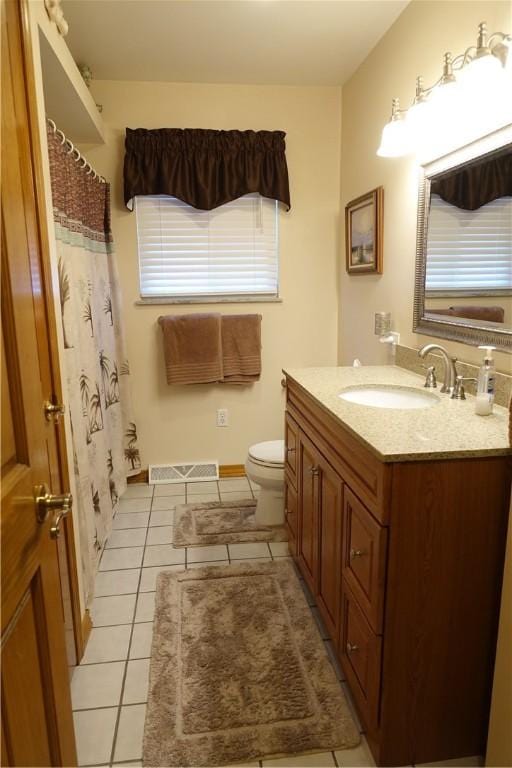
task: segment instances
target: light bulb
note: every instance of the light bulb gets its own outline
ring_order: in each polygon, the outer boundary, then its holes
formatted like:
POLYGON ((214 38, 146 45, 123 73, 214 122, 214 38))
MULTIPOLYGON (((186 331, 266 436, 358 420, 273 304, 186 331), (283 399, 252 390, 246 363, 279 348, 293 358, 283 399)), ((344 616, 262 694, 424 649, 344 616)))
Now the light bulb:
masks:
POLYGON ((470 91, 482 92, 493 86, 493 83, 500 81, 504 71, 502 64, 495 55, 490 53, 474 59, 462 69, 459 76, 461 85, 466 91, 470 91))
POLYGON ((430 101, 432 110, 438 113, 437 117, 442 118, 444 113, 455 110, 460 96, 460 90, 457 81, 450 81, 435 87, 432 92, 430 101))
POLYGON ((398 157, 407 155, 412 150, 411 136, 405 121, 402 118, 391 121, 384 126, 380 145, 376 155, 383 157, 398 157))
POLYGON ((377 151, 377 155, 383 157, 398 157, 403 156, 412 151, 412 146, 410 130, 403 118, 403 113, 400 109, 399 105, 399 101, 396 97, 392 103, 392 109, 391 120, 383 128, 380 146, 377 151))
POLYGON ((505 71, 508 76, 512 76, 512 38, 506 41, 504 45, 507 49, 505 61, 505 71))
POLYGON ((427 132, 431 119, 431 115, 432 111, 430 105, 427 101, 421 101, 413 104, 408 110, 406 116, 406 123, 411 135, 411 140, 416 146, 420 143, 427 132))

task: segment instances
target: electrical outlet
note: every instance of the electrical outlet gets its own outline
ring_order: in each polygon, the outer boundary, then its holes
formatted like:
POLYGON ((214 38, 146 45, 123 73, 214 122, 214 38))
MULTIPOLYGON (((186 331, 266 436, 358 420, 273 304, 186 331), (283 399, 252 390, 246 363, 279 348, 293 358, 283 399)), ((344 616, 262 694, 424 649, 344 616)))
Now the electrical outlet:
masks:
POLYGON ((229 426, 228 415, 228 409, 217 409, 217 416, 216 423, 218 427, 225 427, 229 426))

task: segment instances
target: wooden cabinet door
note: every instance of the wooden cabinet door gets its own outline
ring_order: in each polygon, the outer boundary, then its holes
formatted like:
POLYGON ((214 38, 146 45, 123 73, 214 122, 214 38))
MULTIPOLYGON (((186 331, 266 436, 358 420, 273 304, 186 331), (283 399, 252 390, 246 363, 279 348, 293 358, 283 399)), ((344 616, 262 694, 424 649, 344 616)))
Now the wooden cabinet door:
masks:
POLYGON ((371 730, 376 729, 378 722, 380 688, 382 637, 373 632, 358 604, 344 580, 342 586, 341 630, 340 635, 339 655, 344 672, 364 725, 371 730))
POLYGON ((290 480, 295 489, 297 485, 297 469, 298 425, 287 412, 285 419, 285 465, 287 476, 290 480))
POLYGON ((388 530, 378 523, 350 489, 345 488, 344 499, 344 550, 342 556, 342 575, 350 587, 373 629, 377 633, 382 633, 388 530))
POLYGON ((299 477, 299 517, 297 553, 303 576, 313 594, 317 593, 318 573, 318 483, 320 469, 319 464, 320 456, 310 441, 300 431, 298 443, 299 459, 298 463, 299 477))
POLYGON ((320 472, 318 477, 319 493, 319 552, 317 604, 322 618, 335 646, 338 644, 340 621, 340 605, 342 570, 343 493, 343 483, 340 477, 325 460, 321 459, 319 463, 320 472))
POLYGON ((297 494, 287 475, 285 476, 285 524, 288 535, 288 546, 291 557, 296 557, 297 553, 298 513, 298 505, 297 494))
POLYGON ((45 277, 42 259, 42 243, 34 182, 35 164, 38 160, 29 126, 28 74, 23 53, 23 5, 16 0, 1 0, 1 23, 2 113, 1 117, 2 165, 1 241, 2 251, 2 428, 1 606, 2 766, 72 766, 77 764, 70 697, 57 543, 50 535, 50 527, 55 524, 55 512, 39 523, 33 494, 36 486, 45 483, 53 493, 59 493, 60 474, 55 424, 45 421, 43 403, 53 393, 49 311, 45 298, 45 277))

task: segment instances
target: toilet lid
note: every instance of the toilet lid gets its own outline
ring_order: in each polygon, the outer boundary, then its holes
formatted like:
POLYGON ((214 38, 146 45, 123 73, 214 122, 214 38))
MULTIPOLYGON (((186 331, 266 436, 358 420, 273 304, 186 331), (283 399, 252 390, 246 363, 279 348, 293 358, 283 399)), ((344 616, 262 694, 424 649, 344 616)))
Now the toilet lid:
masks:
POLYGON ((284 440, 275 440, 273 441, 267 441, 256 444, 249 448, 249 456, 258 462, 270 465, 284 465, 284 440))

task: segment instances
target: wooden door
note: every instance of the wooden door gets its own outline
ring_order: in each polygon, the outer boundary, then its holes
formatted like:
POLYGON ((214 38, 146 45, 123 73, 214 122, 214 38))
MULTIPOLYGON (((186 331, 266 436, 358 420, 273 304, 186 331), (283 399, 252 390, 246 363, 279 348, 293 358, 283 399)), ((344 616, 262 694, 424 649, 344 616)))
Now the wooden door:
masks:
POLYGON ((342 570, 343 500, 343 483, 340 477, 322 457, 319 461, 319 475, 318 479, 319 491, 319 556, 317 604, 323 620, 328 631, 336 647, 338 642, 340 622, 340 609, 342 570))
POLYGON ((301 571, 311 591, 316 595, 318 578, 318 493, 319 455, 311 442, 300 432, 298 441, 299 459, 298 463, 299 475, 299 524, 297 554, 302 567, 301 571))
POLYGON ((45 418, 43 403, 54 394, 50 334, 49 308, 46 303, 39 211, 36 200, 35 175, 38 160, 29 126, 29 80, 24 53, 23 6, 16 0, 1 0, 2 113, 1 117, 2 171, 1 243, 2 247, 2 429, 1 607, 2 764, 20 766, 76 765, 76 758, 64 630, 63 606, 57 544, 49 534, 58 510, 51 510, 44 522, 38 522, 33 490, 44 483, 55 495, 61 491, 58 443, 55 424, 45 418))

